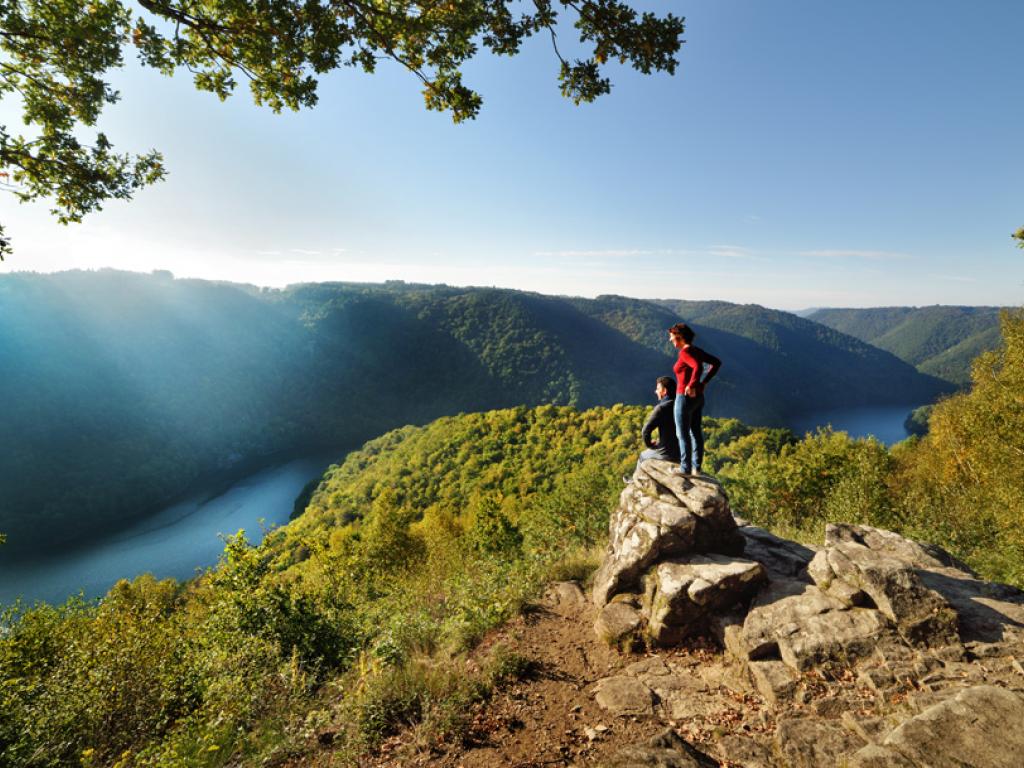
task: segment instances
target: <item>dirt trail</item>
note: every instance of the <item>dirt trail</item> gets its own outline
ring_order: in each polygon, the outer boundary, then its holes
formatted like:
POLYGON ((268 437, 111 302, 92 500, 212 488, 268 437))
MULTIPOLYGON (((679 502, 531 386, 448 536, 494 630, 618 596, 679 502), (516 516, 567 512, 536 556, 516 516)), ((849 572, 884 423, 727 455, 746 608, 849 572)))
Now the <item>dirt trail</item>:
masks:
MULTIPOLYGON (((690 743, 721 761, 727 747, 729 755, 747 754, 756 764, 767 759, 775 726, 774 719, 764 701, 726 665, 723 654, 706 641, 698 640, 681 647, 649 654, 621 652, 600 641, 593 630, 595 611, 588 600, 565 589, 549 591, 543 600, 488 637, 476 652, 483 655, 499 643, 537 664, 535 672, 477 707, 469 744, 453 745, 443 754, 416 754, 401 733, 385 743, 381 754, 366 763, 374 768, 413 766, 476 768, 563 766, 599 763, 624 747, 641 742, 670 727, 690 743), (595 698, 596 683, 601 679, 621 675, 643 678, 659 694, 647 714, 615 715, 601 708, 595 698)), ((742 764, 723 760, 722 766, 742 764)))

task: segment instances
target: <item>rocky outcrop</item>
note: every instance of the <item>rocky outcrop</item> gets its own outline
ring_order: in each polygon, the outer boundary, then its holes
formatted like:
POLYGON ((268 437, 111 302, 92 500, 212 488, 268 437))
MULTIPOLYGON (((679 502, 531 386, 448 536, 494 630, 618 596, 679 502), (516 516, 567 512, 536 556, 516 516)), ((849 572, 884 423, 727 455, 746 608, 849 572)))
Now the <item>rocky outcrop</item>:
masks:
POLYGON ((674 473, 675 465, 667 462, 652 460, 643 463, 620 496, 620 502, 611 519, 608 553, 595 577, 593 592, 595 604, 602 606, 618 593, 638 590, 641 578, 652 566, 663 559, 699 552, 742 552, 743 544, 720 484, 709 479, 685 477, 674 473))
MULTIPOLYGON (((875 528, 848 524, 828 525, 821 547, 791 542, 732 517, 724 490, 711 479, 676 476, 668 463, 653 461, 641 465, 624 491, 610 525, 610 543, 592 590, 600 636, 615 644, 625 637, 644 639, 649 647, 685 645, 694 634, 713 637, 725 651, 726 671, 696 675, 653 655, 596 684, 598 704, 607 711, 637 717, 662 717, 693 724, 730 716, 725 701, 756 695, 764 708, 765 739, 755 729, 723 739, 714 754, 728 764, 802 766, 972 766, 997 768, 1020 765, 1024 744, 1024 634, 1024 592, 986 582, 942 549, 875 528), (714 711, 704 704, 716 689, 714 711)), ((686 765, 691 756, 675 756, 643 744, 622 752, 620 765, 686 765)))
POLYGON ((911 643, 943 646, 958 643, 957 615, 941 595, 925 586, 917 571, 914 561, 898 558, 895 546, 870 547, 870 543, 893 544, 894 533, 863 529, 865 536, 858 536, 857 527, 829 525, 826 531, 826 548, 816 554, 808 567, 808 574, 823 591, 849 606, 868 606, 876 608, 890 620, 905 639, 911 643))
POLYGON ((761 564, 735 556, 745 547, 721 486, 711 478, 682 476, 671 462, 653 460, 642 463, 620 496, 620 502, 610 521, 610 540, 606 555, 594 579, 593 598, 601 612, 595 629, 611 643, 642 630, 654 644, 673 644, 705 628, 711 616, 750 596, 767 576, 761 564))

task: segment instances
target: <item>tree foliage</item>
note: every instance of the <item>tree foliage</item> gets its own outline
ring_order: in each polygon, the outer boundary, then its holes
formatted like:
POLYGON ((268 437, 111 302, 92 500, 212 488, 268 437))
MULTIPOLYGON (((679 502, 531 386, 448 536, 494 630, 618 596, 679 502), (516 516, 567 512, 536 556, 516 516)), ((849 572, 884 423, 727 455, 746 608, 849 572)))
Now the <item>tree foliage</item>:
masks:
MULTIPOLYGON (((7 629, 0 635, 0 765, 204 766, 274 764, 317 752, 322 731, 329 731, 355 755, 403 723, 432 721, 442 737, 459 723, 469 705, 518 666, 506 657, 476 674, 458 655, 511 615, 549 579, 578 562, 592 568, 589 552, 604 544, 609 513, 622 486, 619 477, 635 462, 644 408, 618 406, 581 412, 567 407, 542 406, 449 417, 423 427, 406 427, 373 440, 325 476, 304 515, 254 548, 241 535, 229 538, 219 567, 185 586, 146 577, 118 583, 98 605, 71 599, 65 606, 14 607, 0 618, 7 629)), ((750 430, 711 419, 712 448, 718 435, 734 438, 750 430)))
POLYGON ((736 510, 757 522, 819 541, 823 522, 845 521, 875 525, 943 546, 988 578, 1024 586, 1024 506, 1020 494, 1024 477, 1024 313, 1006 310, 1001 317, 1002 342, 999 348, 980 355, 973 364, 971 390, 942 400, 928 412, 927 435, 907 440, 889 450, 873 440, 853 440, 843 433, 823 431, 797 442, 772 443, 760 431, 732 443, 726 449, 737 458, 722 465, 720 472, 736 510))
MULTIPOLYGON (((343 65, 373 73, 381 59, 395 61, 421 79, 426 108, 450 112, 456 122, 477 116, 483 99, 463 82, 462 67, 482 49, 498 55, 516 55, 527 38, 540 34, 550 37, 559 66, 558 77, 562 93, 576 103, 592 101, 612 88, 604 67, 614 60, 646 73, 675 71, 684 26, 682 17, 638 12, 623 0, 536 0, 530 4, 501 0, 271 0, 254 4, 229 0, 139 0, 137 9, 124 0, 0 0, 0 97, 20 99, 27 135, 13 134, 0 126, 0 170, 11 174, 20 200, 53 199, 53 212, 62 223, 75 222, 110 198, 130 198, 138 189, 164 177, 160 153, 118 154, 102 131, 86 144, 80 137, 83 128, 93 129, 104 107, 119 98, 107 81, 109 71, 122 66, 127 49, 132 49, 141 63, 168 76, 182 67, 192 73, 196 88, 227 99, 240 80, 247 81, 254 101, 275 111, 314 106, 319 77, 343 65), (569 16, 585 53, 581 59, 563 57, 556 42, 562 14, 569 16)), ((0 225, 0 259, 11 244, 0 225)))
POLYGON ((963 555, 988 563, 989 575, 1018 584, 1024 583, 1024 508, 1020 492, 1024 484, 1024 313, 1019 310, 1004 312, 1001 319, 1003 344, 1000 348, 981 355, 973 362, 971 391, 938 403, 930 418, 928 435, 903 458, 904 472, 908 494, 918 507, 945 508, 950 523, 944 524, 963 555))

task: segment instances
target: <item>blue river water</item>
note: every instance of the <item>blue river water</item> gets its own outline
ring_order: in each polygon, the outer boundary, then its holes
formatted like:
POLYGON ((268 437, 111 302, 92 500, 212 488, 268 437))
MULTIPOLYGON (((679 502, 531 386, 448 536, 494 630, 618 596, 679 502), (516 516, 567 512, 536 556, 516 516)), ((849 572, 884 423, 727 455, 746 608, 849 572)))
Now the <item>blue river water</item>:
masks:
POLYGON ((903 425, 908 415, 918 404, 895 406, 872 406, 826 410, 814 412, 792 419, 788 425, 799 437, 818 428, 831 425, 834 430, 847 432, 853 437, 865 438, 872 436, 888 446, 903 440, 909 436, 903 425))
MULTIPOLYGON (((259 471, 241 479, 211 500, 211 488, 199 488, 188 498, 108 538, 46 560, 27 562, 4 562, 0 548, 0 604, 9 604, 19 597, 30 603, 40 599, 55 604, 80 591, 88 598, 101 596, 118 580, 149 572, 160 578, 188 579, 205 568, 216 564, 223 549, 223 537, 244 529, 250 541, 261 540, 263 528, 287 523, 296 497, 310 480, 319 477, 330 464, 342 460, 344 451, 302 458, 259 471)), ((872 435, 888 445, 908 437, 902 423, 914 405, 838 409, 817 412, 792 420, 789 427, 799 434, 827 425, 860 438, 872 435)))
POLYGON ((0 604, 9 604, 19 597, 30 603, 40 600, 57 604, 81 590, 87 598, 102 596, 119 579, 132 577, 148 572, 159 578, 189 579, 204 568, 216 564, 224 547, 223 537, 244 530, 248 539, 254 543, 262 540, 263 529, 288 523, 295 499, 310 480, 320 477, 328 466, 341 460, 341 453, 304 457, 256 472, 239 480, 214 498, 210 498, 212 488, 198 488, 187 498, 103 540, 88 544, 79 549, 36 561, 5 562, 0 548, 0 604))

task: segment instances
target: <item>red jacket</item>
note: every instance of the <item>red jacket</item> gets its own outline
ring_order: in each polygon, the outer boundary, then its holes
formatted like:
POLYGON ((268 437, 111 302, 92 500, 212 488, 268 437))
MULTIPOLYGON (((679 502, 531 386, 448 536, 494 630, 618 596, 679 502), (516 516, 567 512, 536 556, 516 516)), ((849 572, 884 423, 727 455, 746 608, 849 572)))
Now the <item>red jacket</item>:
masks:
POLYGON ((687 388, 693 385, 697 395, 703 394, 704 387, 717 373, 722 364, 720 359, 693 345, 679 349, 678 358, 673 368, 676 375, 677 385, 677 395, 685 394, 687 388), (710 366, 706 376, 701 380, 704 365, 710 366))

